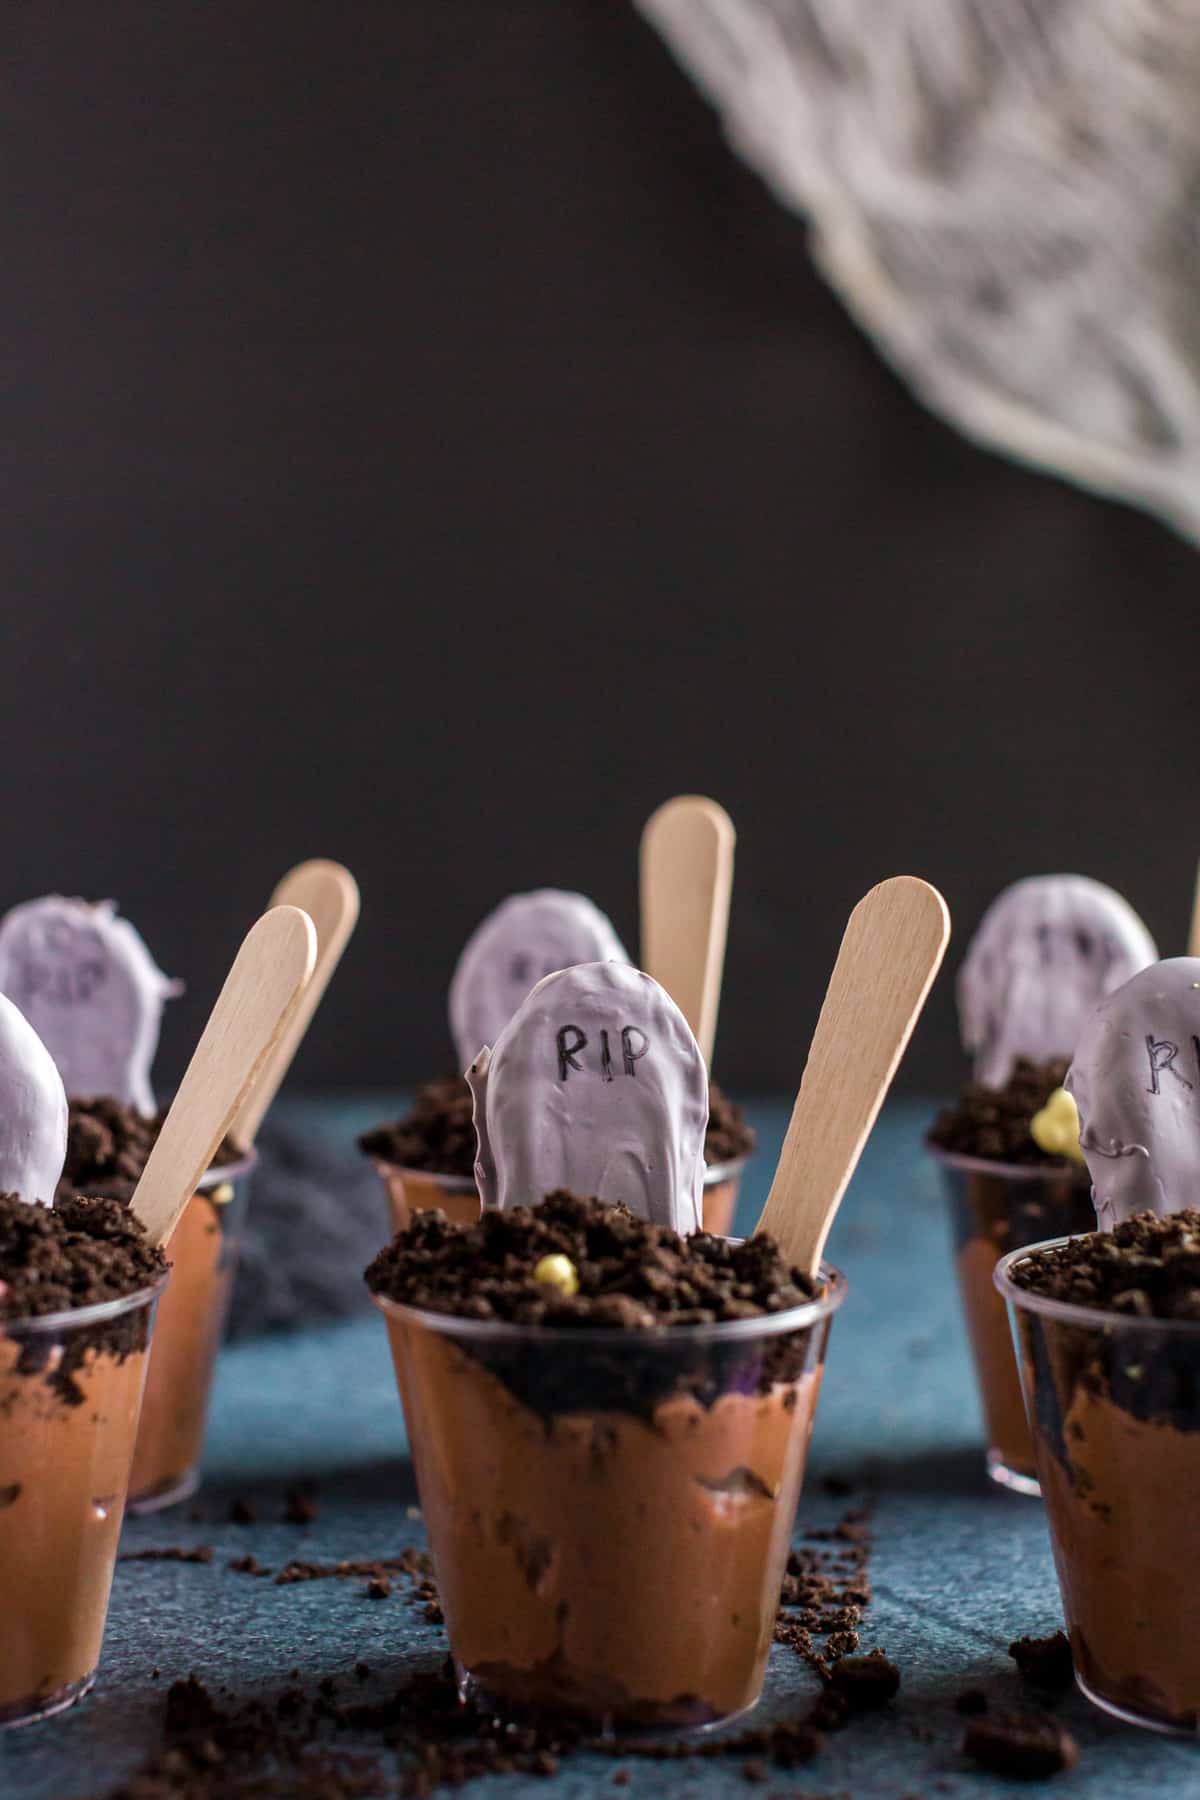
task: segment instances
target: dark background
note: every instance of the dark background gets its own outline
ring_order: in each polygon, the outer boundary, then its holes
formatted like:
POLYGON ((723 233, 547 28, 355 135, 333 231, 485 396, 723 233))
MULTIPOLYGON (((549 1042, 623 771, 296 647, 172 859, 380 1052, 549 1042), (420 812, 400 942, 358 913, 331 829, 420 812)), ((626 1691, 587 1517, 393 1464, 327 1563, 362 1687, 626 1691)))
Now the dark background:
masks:
MULTIPOLYGON (((50 889, 115 896, 190 995, 171 1010, 159 1072, 177 1075, 240 935, 286 866, 313 853, 345 859, 362 882, 364 919, 296 1072, 299 1082, 391 1085, 447 1066, 444 990, 463 936, 505 892, 545 883, 583 888, 636 943, 635 850, 642 819, 672 791, 711 791, 735 816, 739 856, 717 1070, 736 1089, 793 1087, 847 909, 881 875, 917 871, 944 887, 963 941, 996 888, 1025 872, 1079 869, 1122 887, 1170 952, 1183 948, 1200 823, 1195 797, 1195 553, 1154 523, 977 451, 916 406, 811 272, 803 222, 781 210, 724 146, 717 123, 652 34, 619 0, 128 1, 116 10, 71 0, 9 13, 0 176, 7 240, 0 294, 3 655, 5 904, 50 889)), ((908 1082, 951 1083, 958 1072, 950 983, 943 980, 907 1068, 908 1082)))

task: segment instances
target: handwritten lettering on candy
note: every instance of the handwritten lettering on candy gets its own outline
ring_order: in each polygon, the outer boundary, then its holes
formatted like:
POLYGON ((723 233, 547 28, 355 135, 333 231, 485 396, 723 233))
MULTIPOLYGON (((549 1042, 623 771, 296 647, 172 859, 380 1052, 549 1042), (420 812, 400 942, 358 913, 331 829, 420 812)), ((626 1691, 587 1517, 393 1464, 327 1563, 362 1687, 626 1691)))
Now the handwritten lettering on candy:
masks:
POLYGON ((525 999, 490 1051, 481 1052, 468 1068, 478 1142, 477 1179, 484 1206, 529 1205, 560 1188, 625 1205, 640 1216, 684 1232, 699 1228, 708 1106, 707 1071, 701 1051, 684 1016, 666 991, 652 978, 622 962, 600 961, 560 970, 542 980, 525 999))
MULTIPOLYGON (((555 1037, 560 1081, 566 1081, 570 1070, 585 1072, 585 1065, 577 1059, 589 1042, 587 1034, 576 1023, 558 1027, 555 1037)), ((645 1034, 636 1026, 626 1025, 620 1029, 621 1056, 625 1075, 636 1076, 636 1064, 648 1053, 649 1043, 645 1034)), ((613 1081, 614 1075, 608 1028, 600 1028, 598 1035, 600 1048, 599 1075, 605 1081, 613 1081)))
MULTIPOLYGON (((1149 1066, 1149 1082, 1147 1092, 1156 1095, 1162 1091, 1160 1077, 1164 1074, 1169 1074, 1187 1089, 1194 1090, 1195 1083, 1187 1078, 1175 1065, 1182 1046, 1167 1039, 1156 1039, 1152 1033, 1145 1036, 1145 1043, 1149 1066)), ((1193 1034, 1190 1040, 1199 1075, 1200 1073, 1200 1035, 1193 1034)))

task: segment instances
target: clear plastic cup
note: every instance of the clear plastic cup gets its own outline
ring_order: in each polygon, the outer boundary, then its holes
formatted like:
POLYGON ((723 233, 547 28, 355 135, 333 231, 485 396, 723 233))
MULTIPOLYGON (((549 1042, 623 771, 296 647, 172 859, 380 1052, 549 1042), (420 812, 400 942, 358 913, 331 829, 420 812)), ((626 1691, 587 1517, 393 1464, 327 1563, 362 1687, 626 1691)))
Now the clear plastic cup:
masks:
POLYGON ((833 1313, 845 1297, 844 1277, 826 1267, 821 1297, 786 1313, 709 1326, 636 1330, 534 1328, 427 1313, 375 1296, 386 1317, 422 1505, 461 1690, 510 1715, 533 1709, 572 1715, 601 1730, 698 1727, 729 1719, 757 1702, 770 1648, 833 1313))
POLYGON ((137 1515, 162 1509, 189 1497, 197 1487, 216 1363, 228 1312, 245 1223, 251 1177, 257 1157, 253 1151, 235 1163, 210 1168, 184 1212, 166 1251, 174 1267, 171 1281, 159 1308, 130 1483, 129 1511, 137 1515))
POLYGON ((100 1652, 132 1460, 156 1303, 168 1279, 165 1273, 155 1285, 120 1300, 42 1317, 0 1322, 0 1727, 20 1726, 59 1711, 81 1698, 93 1684, 100 1652))
POLYGON ((1034 1455, 1005 1308, 992 1282, 995 1266, 1007 1252, 1051 1235, 1094 1230, 1095 1219, 1086 1172, 1002 1163, 949 1153, 928 1146, 940 1168, 950 1210, 960 1294, 972 1350, 987 1440, 986 1469, 993 1480, 1010 1490, 1035 1497, 1039 1492, 1034 1455))
POLYGON ((1200 1322, 1142 1318, 1051 1300, 1017 1285, 1010 1271, 1034 1251, 1058 1248, 1066 1238, 1011 1253, 999 1263, 994 1280, 1009 1309, 1078 1686, 1100 1709, 1141 1727, 1195 1737, 1200 1730, 1200 1508, 1200 1322))
POLYGON ((747 1154, 720 1164, 706 1165, 703 1193, 703 1221, 705 1231, 713 1235, 728 1236, 732 1231, 743 1172, 749 1159, 747 1154))
MULTIPOLYGON (((374 1165, 385 1187, 393 1232, 405 1229, 415 1212, 439 1208, 455 1223, 470 1225, 478 1218, 480 1205, 475 1179, 425 1170, 405 1169, 375 1157, 374 1165)), ((729 1235, 736 1209, 742 1174, 749 1157, 744 1156, 725 1163, 706 1167, 703 1203, 704 1230, 717 1235, 729 1235)))

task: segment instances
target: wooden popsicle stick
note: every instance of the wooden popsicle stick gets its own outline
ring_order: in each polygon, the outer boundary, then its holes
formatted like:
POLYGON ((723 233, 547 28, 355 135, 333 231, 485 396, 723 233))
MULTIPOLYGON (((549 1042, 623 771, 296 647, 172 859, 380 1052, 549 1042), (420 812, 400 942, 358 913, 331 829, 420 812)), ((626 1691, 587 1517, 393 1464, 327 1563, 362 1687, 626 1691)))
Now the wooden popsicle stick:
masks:
POLYGON ((287 1074, 357 922, 360 906, 359 890, 353 876, 343 865, 320 858, 301 863, 282 878, 271 896, 270 907, 292 905, 309 914, 317 933, 317 956, 313 974, 290 1021, 242 1105, 228 1135, 244 1150, 252 1147, 261 1124, 287 1074))
POLYGON ((1187 954, 1191 957, 1200 957, 1200 869, 1198 869, 1188 943, 1187 954))
POLYGON ((316 955, 316 931, 308 915, 288 905, 263 914, 244 939, 215 1004, 135 1190, 131 1203, 153 1243, 165 1246, 254 1081, 290 1019, 312 974, 316 955))
POLYGON ((816 1276, 831 1225, 943 958, 950 934, 949 912, 935 888, 914 877, 898 877, 877 885, 859 902, 850 916, 823 1004, 773 1183, 757 1229, 775 1236, 789 1262, 816 1276))
POLYGON ((661 805, 646 822, 640 843, 641 966, 666 989, 688 1020, 707 1064, 711 1065, 720 998, 733 877, 735 830, 729 815, 715 801, 701 796, 679 796, 661 805))

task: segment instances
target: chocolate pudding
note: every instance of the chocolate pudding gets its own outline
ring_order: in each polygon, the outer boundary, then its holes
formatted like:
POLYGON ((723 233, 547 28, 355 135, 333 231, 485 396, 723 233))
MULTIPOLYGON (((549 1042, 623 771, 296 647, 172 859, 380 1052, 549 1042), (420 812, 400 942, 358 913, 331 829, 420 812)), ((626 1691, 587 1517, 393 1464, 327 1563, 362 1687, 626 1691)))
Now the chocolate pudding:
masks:
POLYGON ((551 1709, 603 1726, 699 1725, 737 1713, 757 1700, 773 1632, 830 1324, 844 1286, 832 1271, 819 1287, 785 1263, 767 1237, 737 1245, 702 1233, 686 1240, 615 1207, 559 1192, 535 1210, 490 1211, 468 1229, 431 1213, 418 1215, 368 1270, 367 1281, 387 1320, 440 1591, 461 1684, 507 1709, 551 1709))
POLYGON ((1200 1649, 1193 1626, 1200 1597, 1200 1530, 1194 1496, 1200 1481, 1200 1210, 1159 1217, 1142 1213, 1114 1228, 1007 1260, 996 1277, 1017 1318, 1025 1385, 1036 1420, 1036 1451, 1077 1678, 1090 1699, 1137 1723, 1194 1734, 1200 1727, 1200 1649))
POLYGON ((927 1140, 938 1159, 950 1205, 959 1288, 975 1366, 987 1440, 989 1473, 1002 1485, 1027 1493, 1037 1493, 1034 1451, 1026 1417, 1008 1318, 992 1281, 997 1262, 1011 1250, 1050 1237, 1092 1230, 1095 1221, 1086 1171, 1063 1156, 1049 1156, 1032 1137, 1031 1122, 1063 1082, 1068 1066, 1067 1058, 1037 1064, 1021 1058, 1008 1082, 996 1090, 970 1082, 957 1103, 938 1115, 927 1140))
MULTIPOLYGON (((403 1230, 417 1212, 438 1207, 453 1221, 470 1225, 480 1214, 475 1179, 476 1144, 471 1093, 464 1077, 452 1076, 418 1087, 411 1111, 396 1123, 379 1126, 359 1138, 359 1147, 374 1163, 384 1183, 394 1231, 403 1230)), ((709 1088, 710 1116, 705 1142, 704 1224, 707 1231, 726 1236, 732 1227, 743 1165, 756 1146, 756 1136, 740 1107, 711 1082, 709 1088)))
MULTIPOLYGON (((152 1357, 146 1381, 128 1505, 132 1512, 152 1511, 180 1500, 196 1488, 217 1357, 233 1289, 253 1157, 240 1156, 236 1147, 226 1140, 182 1216, 169 1245, 174 1274, 158 1308, 152 1357)), ((112 1098, 71 1099, 67 1157, 60 1193, 77 1191, 129 1201, 161 1128, 162 1116, 147 1118, 112 1098)))
POLYGON ((166 1260, 144 1241, 139 1223, 118 1202, 65 1198, 52 1210, 0 1194, 0 1594, 0 1724, 16 1724, 58 1710, 88 1691, 98 1661, 134 1445, 155 1300, 166 1277, 166 1260))

